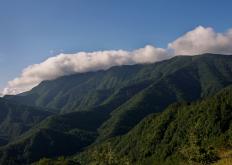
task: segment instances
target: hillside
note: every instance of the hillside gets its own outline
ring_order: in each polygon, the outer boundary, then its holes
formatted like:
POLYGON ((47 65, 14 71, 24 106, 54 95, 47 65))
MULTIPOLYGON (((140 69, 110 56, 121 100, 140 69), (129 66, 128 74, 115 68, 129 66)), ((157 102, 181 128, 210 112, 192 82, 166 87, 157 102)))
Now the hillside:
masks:
POLYGON ((147 87, 143 90, 134 95, 129 99, 121 105, 112 111, 111 116, 101 127, 99 130, 100 134, 99 140, 104 139, 115 136, 124 134, 147 115, 156 112, 160 112, 164 109, 169 105, 175 102, 188 101, 193 101, 205 97, 210 96, 224 87, 232 83, 232 67, 230 57, 226 56, 208 55, 202 55, 204 56, 182 57, 178 57, 167 61, 166 65, 162 66, 162 68, 169 68, 170 66, 174 69, 163 76, 157 80, 155 80, 147 87), (227 62, 224 60, 228 60, 227 62))
MULTIPOLYGON (((175 83, 187 83, 180 81, 183 79, 187 81, 194 81, 196 90, 195 97, 207 95, 232 82, 231 73, 232 61, 230 56, 207 54, 199 56, 181 56, 172 58, 172 59, 152 64, 123 66, 114 67, 105 71, 100 71, 76 74, 59 78, 55 80, 45 81, 30 91, 16 96, 6 96, 5 98, 29 105, 47 107, 60 110, 63 112, 69 112, 73 111, 86 110, 103 104, 116 95, 124 89, 136 86, 136 94, 137 93, 149 86, 158 83, 160 80, 165 81, 166 77, 172 78, 175 83)), ((133 96, 133 95, 125 99, 124 102, 133 96)), ((123 95, 127 95, 126 91, 123 95)), ((188 86, 186 87, 188 91, 188 86)))
POLYGON ((208 164, 213 163, 221 159, 221 155, 222 151, 227 151, 232 150, 231 142, 232 138, 232 87, 228 87, 212 97, 199 101, 191 103, 174 104, 170 106, 162 113, 158 115, 156 114, 148 116, 127 134, 121 137, 117 137, 95 146, 80 154, 77 158, 82 164, 153 164, 193 164, 191 163, 208 164))
POLYGON ((100 141, 114 136, 123 134, 130 130, 136 124, 147 115, 152 113, 161 111, 170 104, 179 101, 192 101, 202 97, 209 96, 232 83, 232 57, 224 55, 205 54, 197 56, 181 56, 172 58, 172 59, 152 64, 114 67, 108 70, 71 75, 62 77, 55 80, 45 81, 30 91, 16 96, 6 96, 6 98, 16 102, 32 105, 54 108, 58 111, 65 113, 74 111, 93 110, 105 109, 110 114, 108 120, 99 129, 100 135, 97 140, 100 141))
MULTIPOLYGON (((30 163, 45 157, 55 158, 53 157, 72 155, 85 149, 88 145, 104 144, 110 138, 116 138, 121 140, 113 140, 113 149, 120 145, 122 149, 126 144, 118 137, 127 138, 136 141, 141 137, 135 134, 143 131, 142 128, 137 132, 130 136, 129 135, 141 126, 135 126, 142 120, 149 115, 153 114, 159 118, 163 115, 176 110, 167 110, 162 113, 169 105, 178 102, 190 102, 206 98, 212 96, 219 91, 232 83, 232 56, 207 54, 196 56, 181 56, 157 63, 140 65, 114 67, 109 70, 78 74, 62 77, 55 80, 45 81, 30 91, 16 96, 6 96, 5 99, 16 103, 47 108, 53 108, 52 111, 56 112, 60 112, 40 122, 9 144, 0 148, 0 158, 1 162, 7 165, 11 163, 16 164, 30 163)), ((148 128, 153 133, 152 128, 159 123, 157 117, 150 117, 151 123, 157 123, 148 128)), ((135 157, 131 156, 127 157, 128 161, 134 161, 135 157)), ((117 148, 114 152, 120 155, 123 152, 117 148)), ((147 161, 143 156, 140 161, 147 161)), ((160 134, 166 133, 161 129, 160 134)), ((161 157, 161 163, 165 159, 161 157)), ((169 122, 163 125, 168 126, 169 122)), ((177 105, 176 109, 181 109, 177 105)), ((160 153, 167 152, 162 150, 160 153)), ((182 106, 187 108, 187 105, 182 106)), ((137 152, 132 150, 135 154, 137 152)))
POLYGON ((97 129, 102 123, 106 117, 105 113, 101 111, 83 111, 81 112, 74 112, 66 114, 60 115, 54 115, 47 118, 38 124, 34 126, 31 130, 22 135, 16 140, 9 144, 0 148, 0 164, 8 164, 13 163, 14 165, 21 164, 30 163, 44 157, 54 157, 62 155, 70 155, 82 150, 85 146, 89 145, 94 142, 98 134, 97 129))
POLYGON ((52 115, 52 113, 47 111, 44 111, 44 109, 27 106, 22 105, 13 103, 10 102, 0 98, 0 145, 6 144, 9 141, 15 140, 18 136, 22 134, 47 117, 51 115, 52 115))

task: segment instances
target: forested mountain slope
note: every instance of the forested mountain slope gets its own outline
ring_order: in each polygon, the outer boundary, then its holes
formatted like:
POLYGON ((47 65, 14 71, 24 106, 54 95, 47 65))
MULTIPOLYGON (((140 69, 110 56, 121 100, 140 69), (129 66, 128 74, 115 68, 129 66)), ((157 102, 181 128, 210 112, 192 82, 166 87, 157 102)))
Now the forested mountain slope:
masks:
MULTIPOLYGON (((31 105, 50 108, 56 112, 62 112, 47 118, 38 124, 34 125, 31 129, 6 146, 0 148, 0 154, 1 162, 5 164, 22 164, 34 162, 44 157, 49 157, 51 158, 64 155, 70 155, 81 151, 90 145, 103 144, 110 138, 118 137, 122 135, 126 134, 123 139, 127 137, 133 141, 132 135, 136 142, 141 137, 131 133, 140 126, 135 126, 147 116, 154 113, 160 118, 164 115, 177 110, 167 110, 163 113, 164 109, 175 102, 191 102, 211 96, 232 83, 232 56, 209 54, 195 56, 181 56, 157 63, 140 65, 114 67, 109 70, 78 74, 62 77, 55 80, 45 81, 30 91, 19 95, 4 97, 9 101, 27 105, 31 105)), ((114 153, 121 156, 122 151, 114 148, 123 147, 123 141, 112 140, 114 153)), ((139 160, 134 160, 133 155, 129 155, 126 160, 138 163, 149 160, 138 155, 139 160)), ((155 127, 159 120, 152 116, 148 121, 155 122, 151 127, 155 127)), ((171 157, 165 156, 159 160, 151 159, 152 161, 163 162, 167 157, 171 159, 173 155, 171 157)), ((151 137, 158 129, 153 130, 149 127, 151 137)), ((151 152, 156 150, 156 143, 151 152)), ((183 106, 172 106, 179 109, 183 106)), ((163 125, 169 126, 169 121, 163 125)), ((163 134, 163 129, 161 129, 159 134, 163 134)), ((156 154, 152 153, 146 158, 156 154)), ((174 155, 177 153, 173 148, 174 155)), ((167 152, 162 150, 159 153, 167 152)), ((189 105, 183 105, 184 108, 189 105)), ((134 143, 130 145, 138 145, 134 143)))
MULTIPOLYGON (((87 110, 105 103, 110 98, 120 93, 122 95, 127 95, 127 91, 122 94, 122 89, 128 88, 128 91, 131 87, 136 88, 135 93, 139 92, 144 89, 153 84, 157 84, 161 81, 168 81, 167 78, 171 79, 180 86, 184 84, 186 85, 192 85, 190 83, 186 84, 186 82, 193 81, 196 89, 193 90, 191 86, 192 91, 195 92, 192 97, 204 96, 214 92, 222 87, 232 82, 231 70, 232 66, 232 56, 208 54, 196 56, 180 56, 164 61, 152 64, 125 66, 114 67, 105 71, 100 71, 76 74, 59 78, 55 80, 45 81, 30 91, 16 96, 6 96, 6 98, 26 104, 36 106, 47 107, 60 110, 64 112, 83 110, 87 110)), ((134 93, 124 100, 125 101, 134 95, 134 93)), ((190 90, 188 86, 185 86, 186 90, 190 90)))
POLYGON ((200 101, 189 103, 174 104, 168 107, 165 111, 160 114, 154 114, 147 117, 140 122, 137 126, 124 136, 113 138, 93 147, 91 147, 86 151, 77 157, 82 164, 128 164, 191 164, 197 163, 202 164, 211 164, 221 159, 220 154, 224 151, 232 151, 232 87, 227 87, 214 96, 200 101))
POLYGON ((32 127, 37 124, 44 119, 49 116, 53 114, 52 113, 47 111, 44 111, 44 109, 27 106, 22 105, 13 103, 8 101, 1 98, 0 99, 0 145, 5 144, 9 141, 16 139, 17 137, 28 130, 32 127))

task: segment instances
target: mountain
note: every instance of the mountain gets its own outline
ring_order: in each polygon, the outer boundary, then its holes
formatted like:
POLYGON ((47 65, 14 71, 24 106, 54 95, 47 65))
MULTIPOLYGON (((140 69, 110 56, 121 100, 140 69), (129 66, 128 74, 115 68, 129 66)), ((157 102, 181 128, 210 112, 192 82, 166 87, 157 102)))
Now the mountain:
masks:
MULTIPOLYGON (((232 153, 232 148, 231 144, 232 136, 232 87, 227 87, 214 96, 212 97, 195 102, 189 103, 177 103, 169 106, 165 111, 160 114, 154 114, 147 117, 141 121, 138 125, 125 135, 120 137, 116 137, 97 145, 91 147, 79 155, 75 159, 79 160, 81 164, 134 164, 166 164, 170 165, 181 164, 210 164, 222 159, 219 155, 223 152, 232 153)), ((228 157, 232 163, 232 157, 228 153, 228 157)))
MULTIPOLYGON (((88 146, 94 146, 98 144, 104 144, 110 139, 128 136, 133 128, 151 113, 162 118, 163 111, 170 105, 177 102, 190 102, 206 98, 212 96, 223 88, 232 84, 232 56, 209 54, 196 56, 180 56, 164 61, 152 64, 113 67, 110 70, 85 73, 61 77, 57 79, 43 82, 30 91, 14 96, 6 96, 3 98, 16 104, 21 104, 46 108, 50 108, 55 114, 45 119, 32 127, 11 143, 0 148, 0 162, 3 164, 24 164, 33 162, 45 157, 51 158, 70 155, 83 151, 88 146)), ((120 155, 121 151, 114 151, 120 155)), ((133 134, 136 139, 140 137, 133 134)), ((131 162, 130 157, 126 158, 131 162)), ((154 133, 151 128, 151 134, 154 133)))
POLYGON ((12 140, 17 139, 18 136, 22 134, 47 117, 53 114, 53 113, 44 110, 44 109, 28 106, 13 103, 4 99, 0 98, 0 145, 3 145, 12 140))
POLYGON ((74 112, 66 114, 60 115, 54 115, 47 118, 38 124, 30 130, 21 136, 16 140, 9 144, 0 148, 0 164, 11 164, 17 165, 30 163, 44 157, 54 157, 62 155, 70 155, 82 150, 84 147, 93 143, 97 136, 97 129, 106 118, 105 112, 99 111, 84 111, 80 112, 74 112))
POLYGON ((121 135, 127 132, 137 124, 142 119, 149 114, 162 111, 165 107, 172 103, 179 101, 192 101, 202 97, 209 96, 232 83, 232 56, 211 54, 205 54, 196 56, 180 56, 164 61, 152 64, 114 67, 108 70, 71 75, 62 77, 55 80, 45 81, 30 91, 16 96, 6 96, 5 98, 13 101, 31 105, 54 108, 63 113, 77 111, 103 109, 109 112, 109 118, 99 129, 100 134, 99 141, 118 135, 121 135))
POLYGON ((201 56, 183 57, 177 57, 167 61, 163 63, 159 63, 156 65, 161 65, 162 68, 157 69, 160 70, 169 68, 169 71, 163 76, 157 80, 155 80, 147 87, 141 91, 134 95, 128 100, 118 107, 112 111, 111 116, 99 129, 100 135, 99 140, 103 139, 103 140, 114 136, 121 135, 127 132, 137 124, 142 119, 149 114, 156 112, 160 112, 164 109, 169 105, 175 102, 188 101, 192 101, 209 96, 213 94, 223 88, 232 83, 232 73, 231 56, 206 55, 201 56))
POLYGON ((67 112, 83 110, 87 110, 105 103, 110 98, 118 94, 122 88, 136 87, 138 92, 147 87, 160 81, 165 81, 166 77, 171 78, 174 83, 189 85, 192 84, 187 84, 180 79, 191 81, 193 80, 196 85, 197 90, 194 96, 203 96, 215 91, 219 88, 232 82, 231 73, 231 56, 216 55, 210 54, 203 54, 205 55, 193 56, 180 56, 164 61, 152 64, 125 66, 117 66, 104 71, 100 71, 75 74, 74 75, 61 77, 57 79, 48 81, 44 81, 30 91, 16 96, 6 96, 5 98, 20 102, 28 105, 44 107, 61 110, 61 112, 67 112), (176 77, 174 76, 181 74, 181 76, 176 77))

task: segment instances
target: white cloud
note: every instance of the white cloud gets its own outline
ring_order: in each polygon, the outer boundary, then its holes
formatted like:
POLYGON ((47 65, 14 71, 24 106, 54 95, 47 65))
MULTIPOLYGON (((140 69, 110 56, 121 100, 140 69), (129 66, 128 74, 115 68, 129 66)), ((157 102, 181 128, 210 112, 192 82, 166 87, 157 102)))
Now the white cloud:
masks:
POLYGON ((211 28, 205 28, 201 26, 200 26, 180 37, 173 42, 168 45, 168 48, 174 51, 174 54, 179 55, 194 55, 206 53, 211 53, 228 54, 232 54, 232 29, 228 31, 225 33, 217 33, 211 28))
POLYGON ((40 83, 41 81, 54 79, 61 76, 76 73, 98 70, 107 69, 113 66, 121 65, 125 65, 139 63, 148 63, 162 60, 168 58, 167 54, 165 49, 152 47, 154 46, 147 45, 143 48, 138 49, 131 52, 122 50, 99 51, 95 52, 81 52, 74 54, 61 54, 54 57, 49 58, 45 61, 39 64, 35 64, 30 66, 23 70, 21 75, 13 80, 8 82, 7 87, 3 90, 3 94, 15 94, 23 92, 29 90, 40 83))
POLYGON ((76 73, 98 70, 107 69, 113 66, 122 65, 127 65, 139 63, 149 63, 163 60, 172 57, 176 55, 193 55, 207 53, 211 53, 232 54, 232 29, 224 33, 217 33, 211 28, 206 28, 199 26, 193 30, 176 39, 176 40, 171 43, 169 43, 166 49, 153 47, 155 46, 148 45, 143 48, 138 49, 133 51, 117 50, 102 51, 90 52, 79 52, 75 54, 60 54, 56 56, 49 58, 40 64, 36 64, 29 66, 23 70, 21 75, 13 80, 8 82, 7 87, 3 90, 2 94, 17 94, 29 90, 40 83, 41 81, 54 79, 61 76, 76 73))

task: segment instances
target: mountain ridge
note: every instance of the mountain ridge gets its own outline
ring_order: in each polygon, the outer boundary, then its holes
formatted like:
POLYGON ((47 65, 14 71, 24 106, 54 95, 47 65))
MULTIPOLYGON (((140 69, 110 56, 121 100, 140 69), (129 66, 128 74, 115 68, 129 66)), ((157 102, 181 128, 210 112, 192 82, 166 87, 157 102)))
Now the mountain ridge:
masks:
POLYGON ((170 73, 177 68, 183 67, 191 62, 200 58, 204 60, 205 58, 210 57, 219 58, 220 57, 227 58, 231 57, 227 55, 205 54, 204 55, 192 56, 179 56, 171 58, 171 59, 151 64, 143 64, 120 66, 116 66, 104 71, 89 72, 85 73, 80 73, 72 75, 66 76, 61 77, 54 80, 49 80, 41 82, 38 86, 34 88, 30 91, 16 96, 5 96, 6 99, 12 99, 21 103, 28 104, 28 105, 46 107, 56 109, 62 109, 62 112, 67 112, 79 110, 85 110, 99 105, 105 101, 112 93, 117 92, 117 88, 121 88, 130 85, 136 84, 136 82, 147 80, 155 81, 160 78, 165 74, 170 73), (186 61, 181 64, 174 64, 177 60, 186 61), (173 62, 172 67, 164 66, 167 64, 171 63, 173 62))
POLYGON ((162 114, 164 110, 171 104, 181 102, 190 102, 210 97, 217 93, 222 89, 232 84, 232 56, 207 54, 196 56, 183 56, 177 57, 157 63, 151 64, 138 65, 114 67, 108 70, 91 73, 86 73, 62 77, 58 79, 44 82, 30 91, 20 95, 14 96, 7 96, 3 99, 20 104, 30 104, 46 108, 50 108, 55 114, 50 117, 46 118, 21 135, 18 139, 1 148, 0 153, 5 156, 0 156, 5 165, 10 161, 24 163, 30 163, 38 160, 47 155, 51 158, 59 156, 66 156, 84 150, 88 146, 104 143, 112 138, 124 136, 139 124, 143 119, 152 114, 162 114), (58 152, 55 148, 64 148, 63 143, 65 143, 65 139, 69 139, 69 145, 73 144, 74 148, 70 151, 66 148, 58 152), (39 147, 46 144, 52 149, 47 153, 46 148, 39 147), (13 151, 17 155, 11 155, 13 151), (56 135, 64 138, 59 139, 56 135), (35 154, 36 149, 40 152, 35 154))

